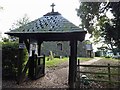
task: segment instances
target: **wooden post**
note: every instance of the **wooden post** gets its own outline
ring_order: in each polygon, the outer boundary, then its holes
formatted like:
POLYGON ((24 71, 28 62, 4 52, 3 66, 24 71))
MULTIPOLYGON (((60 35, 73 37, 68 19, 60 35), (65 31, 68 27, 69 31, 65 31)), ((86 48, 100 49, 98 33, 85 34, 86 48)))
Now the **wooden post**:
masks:
POLYGON ((110 68, 110 64, 108 64, 108 73, 109 85, 109 89, 111 86, 111 76, 110 73, 111 75, 110 68))
POLYGON ((24 41, 24 42, 26 46, 28 52, 29 54, 30 48, 30 43, 27 39, 25 40, 24 41))
MULTIPOLYGON (((37 70, 38 66, 37 68, 38 62, 39 61, 41 61, 39 60, 41 59, 36 57, 35 64, 34 62, 35 66, 35 80, 37 78, 38 74, 37 75, 38 72, 37 70), (40 59, 38 60, 36 59, 40 59)), ((38 45, 38 49, 37 47, 38 51, 38 53, 37 51, 39 57, 41 54, 41 47, 42 41, 38 41, 37 43, 38 45)))
POLYGON ((76 79, 77 77, 76 83, 77 81, 76 86, 76 88, 80 88, 80 82, 81 84, 80 79, 80 73, 78 73, 79 70, 80 72, 80 59, 77 60, 77 74, 76 79))
MULTIPOLYGON (((30 61, 28 57, 28 61, 24 69, 23 69, 22 64, 23 64, 23 60, 22 59, 23 59, 23 51, 22 51, 25 47, 24 44, 22 44, 23 43, 23 40, 22 39, 19 39, 19 43, 20 45, 19 45, 19 60, 18 60, 18 81, 17 82, 18 84, 22 83, 26 79, 26 74, 29 64, 30 61), (22 45, 22 46, 21 46, 22 45), (20 62, 21 61, 21 62, 20 62)), ((24 40, 24 43, 25 43, 28 52, 29 54, 29 47, 30 47, 30 45, 27 40, 24 40)))
MULTIPOLYGON (((120 81, 120 60, 118 63, 118 81, 120 81)), ((120 83, 118 83, 118 90, 120 87, 120 83)))
POLYGON ((78 59, 78 67, 80 64, 80 59, 78 59))
POLYGON ((69 81, 68 79, 69 83, 68 81, 69 84, 70 89, 71 88, 75 88, 76 75, 77 69, 77 40, 71 40, 70 43, 70 52, 69 65, 69 81))
POLYGON ((43 73, 45 76, 45 56, 44 54, 43 61, 43 73))
POLYGON ((23 47, 24 49, 23 43, 23 39, 21 38, 19 38, 19 51, 18 60, 18 64, 17 62, 18 66, 17 64, 18 68, 17 79, 17 83, 20 84, 21 82, 21 78, 20 78, 22 73, 22 69, 23 59, 23 47), (21 44, 21 45, 20 46, 20 44, 21 44))
POLYGON ((34 63, 35 51, 33 49, 32 53, 32 57, 30 57, 29 70, 29 77, 32 79, 34 79, 34 63))
POLYGON ((41 45, 43 41, 38 41, 38 56, 40 56, 41 52, 41 45))

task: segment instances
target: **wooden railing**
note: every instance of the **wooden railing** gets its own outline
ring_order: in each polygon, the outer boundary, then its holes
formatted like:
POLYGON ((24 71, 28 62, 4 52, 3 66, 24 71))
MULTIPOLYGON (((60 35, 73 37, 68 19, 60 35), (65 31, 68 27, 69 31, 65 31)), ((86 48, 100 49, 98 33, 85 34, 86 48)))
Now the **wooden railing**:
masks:
MULTIPOLYGON (((118 83, 119 86, 120 87, 120 65, 114 66, 114 65, 110 65, 109 63, 108 65, 80 65, 79 60, 78 60, 78 65, 77 65, 77 75, 79 75, 79 76, 76 76, 79 77, 79 79, 80 79, 80 74, 94 74, 95 75, 96 74, 96 75, 107 75, 108 76, 108 79, 107 80, 99 80, 99 79, 86 79, 87 81, 95 81, 95 82, 106 82, 109 83, 109 87, 111 85, 111 83, 118 83), (90 72, 90 71, 82 71, 80 70, 80 67, 90 67, 91 68, 91 67, 94 67, 94 68, 108 68, 106 69, 107 70, 107 72, 95 72, 95 71, 90 72), (118 80, 116 81, 111 80, 111 79, 113 75, 116 75, 118 77, 118 80), (117 73, 114 73, 111 71, 111 68, 118 68, 118 72, 117 73)), ((80 80, 79 81, 80 81, 80 80)))

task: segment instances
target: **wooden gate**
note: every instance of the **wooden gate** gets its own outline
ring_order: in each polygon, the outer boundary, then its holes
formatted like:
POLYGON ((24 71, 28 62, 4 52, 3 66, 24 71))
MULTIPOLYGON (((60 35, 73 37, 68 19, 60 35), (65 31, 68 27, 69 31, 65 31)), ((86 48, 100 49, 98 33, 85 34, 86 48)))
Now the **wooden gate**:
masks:
POLYGON ((32 55, 34 56, 30 57, 29 71, 29 77, 32 79, 37 79, 45 75, 45 56, 38 56, 34 54, 32 55))
POLYGON ((119 64, 117 65, 109 65, 111 64, 105 65, 80 65, 79 60, 78 61, 77 70, 76 85, 77 88, 81 88, 83 87, 84 88, 81 84, 81 87, 80 86, 81 82, 82 83, 84 84, 86 81, 86 85, 89 81, 90 83, 93 82, 98 83, 99 82, 103 82, 101 83, 106 82, 107 83, 106 86, 106 88, 114 88, 112 87, 117 88, 119 89, 120 87, 120 65, 119 64), (99 68, 99 70, 104 70, 100 72, 101 71, 94 71, 94 69, 91 73, 91 71, 83 71, 79 68, 82 67, 87 67, 92 68, 90 67, 99 68), (89 74, 93 76, 94 75, 96 75, 96 77, 92 78, 94 77, 91 78, 83 77, 79 74, 87 75, 85 74, 89 74), (113 80, 113 78, 111 77, 116 76, 117 78, 117 80, 113 80), (116 68, 113 70, 117 69, 116 70, 118 69, 118 72, 116 72, 111 69, 116 68), (99 78, 101 79, 97 79, 97 77, 99 78), (106 69, 106 73, 105 71, 106 69))

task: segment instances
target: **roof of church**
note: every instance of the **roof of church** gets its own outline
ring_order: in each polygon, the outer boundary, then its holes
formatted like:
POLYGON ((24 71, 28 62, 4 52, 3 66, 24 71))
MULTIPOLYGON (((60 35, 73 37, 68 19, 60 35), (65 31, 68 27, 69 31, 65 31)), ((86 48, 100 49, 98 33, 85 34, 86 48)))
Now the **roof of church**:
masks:
POLYGON ((14 30, 12 30, 9 32, 7 32, 7 34, 12 33, 47 33, 62 32, 73 32, 77 31, 81 32, 79 31, 85 31, 76 26, 72 23, 66 19, 58 12, 54 12, 54 8, 52 6, 52 12, 46 13, 48 14, 42 15, 44 16, 28 23, 27 24, 20 27, 14 30))

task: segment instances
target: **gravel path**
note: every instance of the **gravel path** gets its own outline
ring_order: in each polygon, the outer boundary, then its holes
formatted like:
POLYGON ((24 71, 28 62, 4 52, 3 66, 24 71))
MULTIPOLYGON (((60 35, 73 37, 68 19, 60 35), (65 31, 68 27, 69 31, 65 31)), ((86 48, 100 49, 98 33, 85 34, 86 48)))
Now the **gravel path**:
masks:
MULTIPOLYGON (((68 86, 68 69, 69 71, 68 66, 69 65, 68 62, 69 61, 65 62, 54 68, 46 68, 46 75, 43 77, 39 79, 32 81, 33 80, 29 80, 19 85, 18 86, 14 80, 12 81, 3 80, 2 85, 3 88, 67 88, 68 86)), ((91 64, 101 59, 102 58, 95 58, 89 61, 81 62, 81 64, 91 64)))

